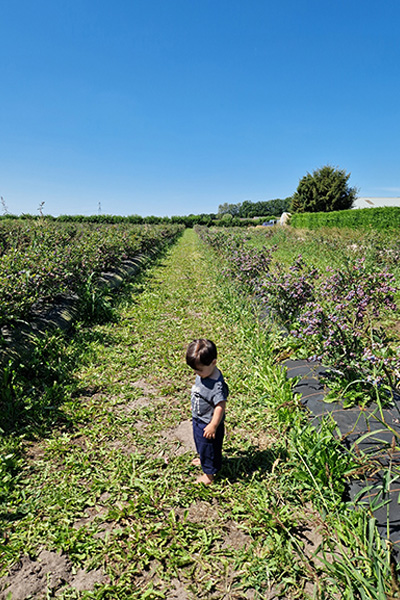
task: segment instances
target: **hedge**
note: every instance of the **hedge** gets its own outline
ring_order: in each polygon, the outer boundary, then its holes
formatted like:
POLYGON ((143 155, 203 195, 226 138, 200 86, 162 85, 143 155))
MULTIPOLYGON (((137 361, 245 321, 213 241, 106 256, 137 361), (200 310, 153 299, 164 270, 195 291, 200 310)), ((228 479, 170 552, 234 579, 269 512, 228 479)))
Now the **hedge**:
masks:
POLYGON ((331 212, 305 213, 297 213, 292 214, 290 224, 296 228, 300 228, 317 229, 323 227, 344 227, 352 229, 368 229, 385 230, 389 229, 393 230, 400 227, 400 206, 398 207, 391 207, 356 209, 331 212))

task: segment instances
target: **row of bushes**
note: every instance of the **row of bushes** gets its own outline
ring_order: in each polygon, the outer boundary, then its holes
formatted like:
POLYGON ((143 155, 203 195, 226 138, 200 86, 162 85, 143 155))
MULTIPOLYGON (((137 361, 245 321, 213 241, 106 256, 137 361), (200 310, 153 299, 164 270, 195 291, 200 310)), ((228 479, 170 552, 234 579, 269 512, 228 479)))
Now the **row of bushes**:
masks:
POLYGON ((225 274, 237 281, 246 292, 257 296, 258 301, 265 305, 275 320, 286 328, 289 334, 286 343, 311 360, 322 360, 325 366, 333 366, 341 376, 350 390, 351 401, 359 394, 364 399, 375 395, 378 387, 390 396, 392 390, 400 385, 400 361, 398 344, 381 324, 388 318, 395 318, 397 310, 395 299, 400 291, 394 275, 379 264, 373 264, 364 257, 350 256, 339 265, 328 269, 307 263, 299 254, 286 269, 275 255, 279 246, 257 248, 251 245, 252 233, 232 230, 212 230, 200 227, 195 229, 200 237, 214 248, 226 261, 225 274))
MULTIPOLYGON (((115 215, 61 215, 57 217, 49 215, 44 216, 24 214, 20 216, 7 214, 0 216, 0 220, 39 220, 51 222, 100 224, 176 224, 191 228, 197 225, 223 227, 245 227, 261 225, 273 217, 267 215, 259 218, 245 219, 226 214, 222 216, 211 213, 195 215, 165 217, 131 215, 127 216, 115 215)), ((326 212, 294 213, 291 218, 291 225, 296 228, 318 229, 324 227, 344 227, 352 229, 370 229, 381 230, 394 229, 400 227, 400 207, 394 207, 372 208, 326 212)))
POLYGON ((254 226, 262 224, 265 220, 273 217, 264 217, 256 219, 242 219, 228 215, 218 215, 211 213, 195 215, 165 217, 153 216, 148 216, 144 217, 137 215, 131 215, 127 216, 102 214, 86 216, 82 215, 61 215, 57 217, 49 215, 37 215, 23 214, 20 216, 8 214, 0 216, 0 220, 39 220, 51 222, 76 223, 107 224, 123 224, 123 223, 140 225, 147 224, 166 224, 183 225, 189 229, 197 225, 227 227, 235 226, 240 227, 254 226))
POLYGON ((54 223, 50 221, 4 221, 0 222, 0 327, 19 319, 27 318, 31 309, 39 300, 51 302, 58 296, 63 294, 80 296, 82 289, 86 289, 88 280, 92 277, 98 277, 104 271, 116 269, 125 261, 143 254, 147 255, 155 253, 174 240, 184 228, 180 225, 152 225, 140 226, 123 223, 114 225, 92 225, 85 223, 54 223))
POLYGON ((369 229, 382 230, 395 229, 400 227, 400 206, 398 207, 386 207, 358 209, 329 212, 303 213, 296 213, 291 216, 291 226, 298 228, 317 229, 323 227, 344 227, 354 229, 369 229))

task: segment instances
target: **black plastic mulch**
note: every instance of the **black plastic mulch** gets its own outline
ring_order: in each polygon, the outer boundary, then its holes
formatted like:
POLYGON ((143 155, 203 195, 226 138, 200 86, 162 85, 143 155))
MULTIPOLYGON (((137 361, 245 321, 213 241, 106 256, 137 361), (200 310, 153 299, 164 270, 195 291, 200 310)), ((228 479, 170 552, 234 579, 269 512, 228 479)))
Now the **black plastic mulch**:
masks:
POLYGON ((394 450, 394 435, 400 435, 400 397, 396 396, 392 406, 381 410, 376 404, 363 408, 359 407, 345 408, 339 402, 326 402, 325 398, 328 390, 321 381, 322 376, 327 374, 327 369, 317 362, 310 362, 306 360, 286 360, 283 365, 287 368, 288 378, 300 377, 293 391, 300 395, 301 402, 309 411, 312 422, 317 428, 322 419, 330 415, 337 425, 337 433, 346 449, 360 451, 368 455, 371 467, 363 478, 351 481, 348 486, 348 496, 352 501, 358 496, 357 503, 368 507, 371 514, 376 518, 378 530, 384 539, 389 539, 395 548, 398 557, 400 552, 400 452, 394 450))

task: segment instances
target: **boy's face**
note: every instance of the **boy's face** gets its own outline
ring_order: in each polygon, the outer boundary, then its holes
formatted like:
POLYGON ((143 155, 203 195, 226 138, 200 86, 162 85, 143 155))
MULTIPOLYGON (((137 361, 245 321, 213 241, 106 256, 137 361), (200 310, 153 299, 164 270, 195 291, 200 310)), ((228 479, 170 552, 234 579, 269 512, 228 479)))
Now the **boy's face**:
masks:
POLYGON ((217 360, 215 359, 209 364, 211 365, 204 365, 200 362, 196 362, 196 366, 195 367, 194 372, 202 378, 206 378, 210 376, 214 372, 216 365, 217 360))

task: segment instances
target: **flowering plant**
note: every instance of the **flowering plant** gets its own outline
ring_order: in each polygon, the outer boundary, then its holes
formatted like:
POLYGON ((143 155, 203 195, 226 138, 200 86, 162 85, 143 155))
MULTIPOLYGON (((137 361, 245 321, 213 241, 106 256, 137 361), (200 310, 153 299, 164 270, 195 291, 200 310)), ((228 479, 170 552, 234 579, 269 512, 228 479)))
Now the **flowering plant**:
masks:
POLYGON ((273 311, 275 316, 282 324, 287 325, 293 323, 301 313, 305 305, 313 300, 315 295, 315 284, 319 277, 317 269, 308 267, 300 254, 286 273, 278 264, 277 266, 263 277, 261 285, 261 289, 263 300, 273 311))
POLYGON ((356 382, 363 392, 385 386, 390 391, 398 386, 400 381, 400 364, 399 349, 382 326, 381 320, 397 310, 395 298, 399 291, 394 275, 378 261, 356 257, 352 249, 347 254, 343 249, 339 252, 337 239, 333 245, 336 257, 340 256, 340 265, 322 270, 308 264, 300 253, 287 268, 275 259, 272 263, 272 252, 277 251, 277 246, 259 249, 248 244, 250 236, 227 231, 212 231, 205 228, 199 234, 216 249, 226 262, 225 273, 240 283, 241 287, 256 294, 276 320, 290 332, 289 339, 311 360, 319 359, 327 366, 334 367, 336 373, 350 385, 356 382))
POLYGON ((348 262, 347 268, 340 270, 331 270, 330 274, 322 281, 317 293, 318 300, 306 303, 294 329, 294 334, 307 340, 306 345, 312 348, 316 356, 339 369, 347 380, 362 379, 376 385, 386 381, 392 386, 398 385, 400 360, 395 348, 390 348, 388 337, 377 322, 383 312, 396 310, 394 299, 397 289, 393 275, 385 269, 371 272, 366 267, 364 258, 348 262))

